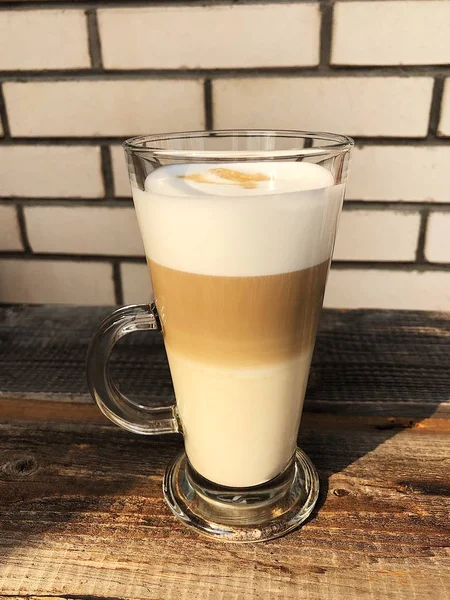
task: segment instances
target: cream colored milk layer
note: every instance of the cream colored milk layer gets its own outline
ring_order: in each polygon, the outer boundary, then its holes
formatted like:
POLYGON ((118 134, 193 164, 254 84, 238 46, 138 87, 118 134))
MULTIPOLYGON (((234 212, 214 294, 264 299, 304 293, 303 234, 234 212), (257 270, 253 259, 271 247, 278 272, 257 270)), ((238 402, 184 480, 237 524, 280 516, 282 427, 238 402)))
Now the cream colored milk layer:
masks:
MULTIPOLYGON (((256 163, 202 164, 179 165, 160 168, 147 177, 144 192, 133 186, 133 195, 146 253, 152 263, 181 272, 213 277, 250 278, 262 276, 297 272, 323 263, 331 256, 337 218, 342 203, 343 187, 333 185, 333 177, 326 169, 314 164, 290 162, 260 162, 256 163)), ((267 364, 245 366, 218 359, 214 362, 193 358, 186 349, 181 353, 166 342, 166 346, 189 460, 199 473, 213 482, 230 487, 246 487, 261 484, 279 474, 289 462, 294 452, 313 347, 313 341, 299 354, 267 364)), ((263 327, 265 319, 276 318, 276 309, 268 298, 267 307, 259 317, 263 327)), ((318 307, 306 307, 306 318, 314 322, 318 307)), ((316 286, 315 295, 309 291, 317 304, 318 290, 324 283, 324 273, 316 286)), ((170 292, 165 289, 156 289, 156 299, 170 292)), ((166 332, 170 326, 170 314, 165 323, 166 332)), ((220 319, 220 301, 216 311, 220 319)))
POLYGON ((294 454, 313 347, 309 352, 290 360, 259 368, 229 368, 213 367, 174 353, 168 349, 168 355, 180 416, 182 420, 186 451, 192 465, 204 477, 218 484, 231 487, 248 487, 266 482, 281 473, 294 454))

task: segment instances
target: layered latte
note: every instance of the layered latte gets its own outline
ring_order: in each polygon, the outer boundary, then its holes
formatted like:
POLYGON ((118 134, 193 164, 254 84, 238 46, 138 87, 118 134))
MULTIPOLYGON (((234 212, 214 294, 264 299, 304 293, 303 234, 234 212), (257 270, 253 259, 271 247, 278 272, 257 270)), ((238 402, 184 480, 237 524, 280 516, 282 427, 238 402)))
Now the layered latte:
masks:
POLYGON ((144 191, 133 187, 133 195, 162 326, 188 458, 193 466, 201 475, 217 484, 234 487, 254 486, 270 480, 282 471, 293 456, 316 331, 343 193, 342 186, 335 185, 332 174, 321 166, 309 163, 268 161, 184 164, 161 167, 147 177, 144 191))

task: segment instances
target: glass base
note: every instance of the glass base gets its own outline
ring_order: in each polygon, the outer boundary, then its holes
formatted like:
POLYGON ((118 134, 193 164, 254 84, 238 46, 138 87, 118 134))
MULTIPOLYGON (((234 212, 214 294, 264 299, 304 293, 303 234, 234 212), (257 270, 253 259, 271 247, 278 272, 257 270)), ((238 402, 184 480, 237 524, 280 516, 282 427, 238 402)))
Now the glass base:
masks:
POLYGON ((318 497, 319 481, 314 465, 303 451, 297 448, 294 458, 288 466, 279 476, 261 485, 247 488, 232 488, 217 485, 205 479, 192 468, 184 452, 175 458, 166 471, 163 482, 163 491, 165 499, 171 510, 184 524, 211 538, 222 541, 247 543, 270 540, 282 536, 296 528, 310 516, 318 497))

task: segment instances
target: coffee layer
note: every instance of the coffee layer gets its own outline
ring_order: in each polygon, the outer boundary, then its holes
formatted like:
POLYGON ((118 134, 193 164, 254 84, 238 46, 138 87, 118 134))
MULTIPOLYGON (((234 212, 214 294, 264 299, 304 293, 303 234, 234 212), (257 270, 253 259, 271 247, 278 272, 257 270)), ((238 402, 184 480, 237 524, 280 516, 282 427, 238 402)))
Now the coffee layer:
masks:
POLYGON ((148 259, 156 302, 162 323, 167 348, 192 360, 221 365, 232 364, 238 367, 265 364, 288 360, 307 351, 313 345, 324 291, 329 260, 310 268, 277 275, 249 277, 224 277, 193 274, 168 268, 148 259))

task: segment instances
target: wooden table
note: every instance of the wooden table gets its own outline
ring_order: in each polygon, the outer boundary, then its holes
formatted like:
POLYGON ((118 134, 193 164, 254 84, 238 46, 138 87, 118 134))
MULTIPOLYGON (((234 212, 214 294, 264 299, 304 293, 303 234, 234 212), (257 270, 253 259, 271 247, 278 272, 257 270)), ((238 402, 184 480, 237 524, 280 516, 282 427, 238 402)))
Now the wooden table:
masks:
MULTIPOLYGON (((182 600, 294 599, 323 600, 381 599, 436 600, 450 598, 449 534, 450 456, 450 314, 379 311, 324 311, 300 435, 300 444, 316 464, 321 476, 321 494, 316 511, 302 529, 276 541, 252 545, 211 543, 186 528, 173 517, 162 500, 161 481, 164 468, 183 443, 175 436, 147 438, 122 431, 105 420, 89 399, 84 380, 84 360, 87 340, 108 308, 7 307, 0 310, 0 597, 44 597, 182 600)), ((117 347, 114 369, 119 380, 128 381, 127 391, 157 403, 170 397, 170 380, 159 336, 148 333, 126 340, 117 347)))

